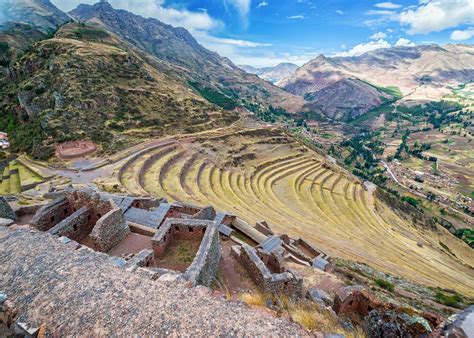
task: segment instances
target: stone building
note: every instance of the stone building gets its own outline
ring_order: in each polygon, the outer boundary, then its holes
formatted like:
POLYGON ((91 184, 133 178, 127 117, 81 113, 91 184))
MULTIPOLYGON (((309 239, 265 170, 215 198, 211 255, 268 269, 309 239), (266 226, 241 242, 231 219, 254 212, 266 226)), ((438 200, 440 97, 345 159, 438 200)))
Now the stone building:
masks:
POLYGON ((265 293, 280 294, 285 294, 293 298, 299 298, 303 297, 303 278, 296 272, 287 268, 279 251, 273 251, 267 252, 262 249, 256 249, 246 244, 232 247, 232 253, 237 260, 245 267, 252 279, 261 291, 265 293))

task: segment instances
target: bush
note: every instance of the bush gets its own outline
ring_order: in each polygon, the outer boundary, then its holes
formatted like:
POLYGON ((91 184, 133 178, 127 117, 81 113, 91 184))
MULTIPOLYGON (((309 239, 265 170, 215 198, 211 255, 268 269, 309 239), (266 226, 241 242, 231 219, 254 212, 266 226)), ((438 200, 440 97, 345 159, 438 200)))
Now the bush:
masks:
POLYGON ((394 285, 390 282, 386 280, 380 278, 375 280, 375 283, 380 287, 391 292, 395 291, 394 290, 394 285))
POLYGON ((461 303, 463 302, 463 298, 458 294, 448 295, 440 291, 439 290, 436 294, 436 301, 447 306, 454 307, 460 307, 461 303))
POLYGON ((417 207, 420 202, 416 199, 410 196, 404 196, 403 195, 402 200, 415 207, 417 207))

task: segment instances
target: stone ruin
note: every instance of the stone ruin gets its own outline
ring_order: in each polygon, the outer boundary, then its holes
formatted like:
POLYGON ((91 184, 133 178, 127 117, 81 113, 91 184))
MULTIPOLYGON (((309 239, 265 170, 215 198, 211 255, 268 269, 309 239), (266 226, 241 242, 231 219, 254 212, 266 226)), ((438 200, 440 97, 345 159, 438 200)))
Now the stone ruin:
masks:
POLYGON ((232 256, 245 268, 257 287, 264 293, 283 293, 295 298, 304 297, 303 281, 296 271, 288 268, 286 262, 293 262, 327 271, 333 266, 325 253, 301 238, 293 239, 286 235, 276 235, 265 221, 258 222, 254 228, 233 214, 217 212, 210 206, 204 208, 184 203, 169 203, 163 199, 114 195, 100 192, 90 189, 75 189, 71 187, 56 195, 56 199, 37 209, 30 223, 39 230, 58 237, 63 243, 79 250, 92 250, 109 254, 114 263, 129 271, 137 271, 154 279, 187 281, 193 285, 211 285, 216 276, 221 256, 221 240, 232 239, 236 244, 231 251, 232 256), (200 243, 192 262, 184 268, 169 267, 164 262, 172 244, 182 241, 200 243), (134 235, 141 240, 139 246, 128 252, 127 244, 134 235), (247 241, 239 240, 246 237, 247 241))
MULTIPOLYGON (((31 225, 40 230, 59 237, 62 242, 77 249, 85 247, 97 251, 107 253, 127 240, 127 236, 132 233, 144 236, 148 239, 150 245, 137 253, 131 253, 121 257, 112 257, 113 262, 129 271, 135 271, 140 268, 142 273, 146 273, 152 278, 169 278, 189 281, 193 285, 201 284, 209 286, 215 278, 220 258, 220 248, 219 225, 215 220, 217 216, 212 207, 201 208, 181 203, 170 204, 163 200, 106 194, 89 189, 77 190, 68 187, 61 196, 38 209, 31 221, 31 225), (181 239, 199 241, 200 245, 197 253, 192 263, 184 273, 161 268, 152 263, 165 253, 173 239, 181 239)), ((225 215, 218 219, 225 223, 225 215)))
POLYGON ((216 275, 219 262, 221 257, 218 225, 215 221, 196 219, 179 219, 171 218, 166 220, 157 232, 152 239, 153 250, 156 257, 161 257, 166 251, 174 239, 199 240, 201 243, 195 258, 191 265, 181 277, 183 279, 191 282, 194 284, 211 285, 216 275))
POLYGON ((131 232, 126 222, 122 211, 114 201, 101 194, 87 190, 77 190, 67 189, 63 196, 40 208, 31 221, 31 225, 42 231, 46 231, 51 234, 59 237, 63 236, 80 243, 88 238, 93 249, 102 252, 106 252, 116 245, 131 232))
POLYGON ((241 264, 246 268, 254 282, 262 292, 272 294, 285 294, 293 298, 301 298, 303 295, 303 279, 297 272, 287 268, 284 262, 280 252, 266 252, 261 249, 256 249, 244 243, 242 246, 232 246, 232 253, 241 264))

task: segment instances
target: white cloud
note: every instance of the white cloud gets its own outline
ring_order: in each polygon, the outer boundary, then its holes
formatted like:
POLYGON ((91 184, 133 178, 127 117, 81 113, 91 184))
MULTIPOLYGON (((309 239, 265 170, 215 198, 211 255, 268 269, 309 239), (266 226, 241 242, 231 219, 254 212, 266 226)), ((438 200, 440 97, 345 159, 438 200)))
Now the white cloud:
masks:
POLYGON ((394 11, 386 10, 369 10, 364 13, 367 15, 392 15, 396 13, 394 11))
POLYGON ((389 9, 397 9, 402 7, 401 5, 390 2, 383 2, 373 5, 378 8, 389 9))
POLYGON ((410 40, 405 38, 400 38, 395 44, 394 46, 397 47, 403 46, 407 47, 411 47, 416 46, 416 44, 410 40))
POLYGON ((201 39, 199 40, 203 41, 205 40, 208 42, 221 44, 230 45, 241 47, 251 48, 272 46, 272 44, 255 42, 244 40, 234 39, 224 38, 220 38, 206 35, 197 36, 201 39))
POLYGON ((474 23, 474 0, 421 0, 419 6, 415 8, 406 10, 400 13, 399 20, 400 23, 409 27, 408 34, 425 34, 435 32, 465 24, 470 24, 474 23))
POLYGON ((474 28, 470 28, 466 30, 454 30, 451 34, 450 38, 453 40, 457 41, 468 40, 474 37, 474 28))
POLYGON ((301 19, 303 19, 306 17, 303 15, 294 15, 293 16, 289 16, 286 18, 290 19, 295 20, 301 19))
POLYGON ((383 32, 378 32, 370 36, 370 39, 375 40, 385 39, 386 38, 386 34, 383 32))
POLYGON ((344 15, 344 11, 340 10, 336 10, 336 13, 340 15, 344 15))
POLYGON ((389 48, 392 46, 386 40, 382 39, 375 41, 371 41, 367 43, 358 44, 348 51, 336 53, 335 52, 334 56, 348 57, 359 56, 367 52, 383 48, 389 48))
POLYGON ((259 8, 264 7, 269 5, 270 4, 266 1, 264 0, 260 2, 257 6, 257 8, 259 8))
POLYGON ((250 11, 251 1, 252 0, 224 0, 225 5, 229 4, 235 8, 239 14, 245 25, 248 25, 248 15, 250 11))
MULTIPOLYGON (((196 12, 183 9, 179 9, 164 7, 165 0, 109 0, 109 2, 114 8, 126 10, 145 17, 153 17, 165 23, 175 26, 184 27, 192 32, 199 31, 209 31, 223 25, 220 21, 211 17, 207 12, 201 11, 196 12)), ((52 0, 53 3, 61 9, 67 11, 73 9, 79 4, 92 4, 97 3, 97 0, 52 0)))

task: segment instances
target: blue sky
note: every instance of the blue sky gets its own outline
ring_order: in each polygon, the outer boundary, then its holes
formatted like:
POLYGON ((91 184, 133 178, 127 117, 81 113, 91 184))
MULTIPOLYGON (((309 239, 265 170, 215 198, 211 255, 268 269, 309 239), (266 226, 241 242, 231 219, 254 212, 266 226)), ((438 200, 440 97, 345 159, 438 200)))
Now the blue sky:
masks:
MULTIPOLYGON (((282 62, 291 62, 301 65, 320 54, 350 56, 359 55, 370 50, 398 45, 408 45, 434 43, 443 44, 452 42, 474 43, 474 0, 405 0, 401 1, 339 0, 324 1, 314 0, 108 0, 113 7, 126 9, 146 17, 153 17, 175 26, 184 26, 205 46, 232 60, 235 64, 247 64, 255 66, 272 66, 282 62)), ((93 3, 97 0, 51 0, 61 9, 70 10, 80 3, 93 3)))

